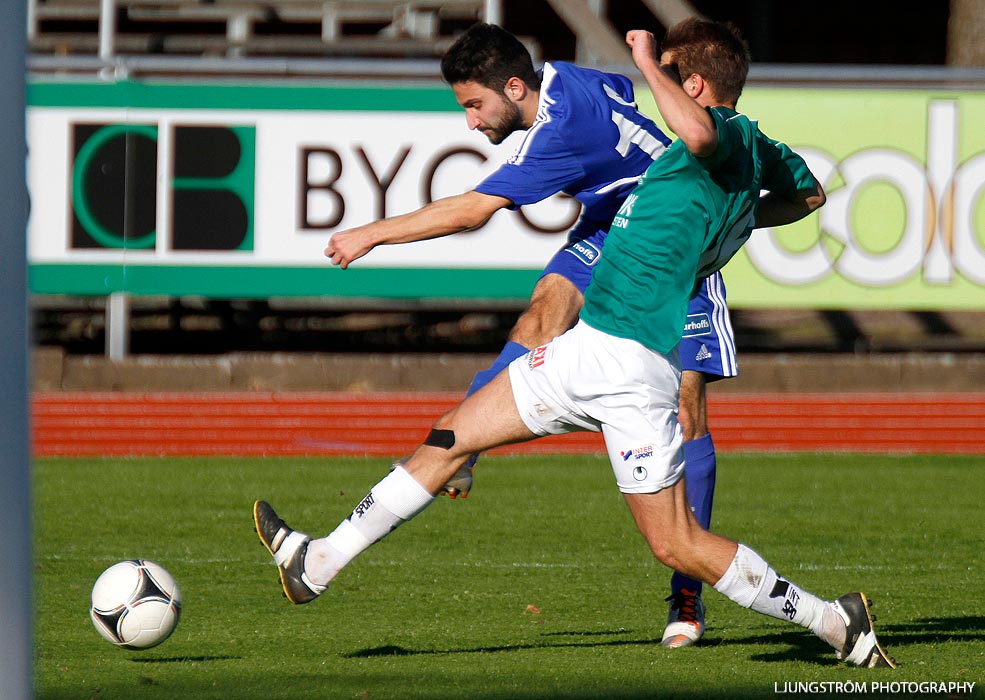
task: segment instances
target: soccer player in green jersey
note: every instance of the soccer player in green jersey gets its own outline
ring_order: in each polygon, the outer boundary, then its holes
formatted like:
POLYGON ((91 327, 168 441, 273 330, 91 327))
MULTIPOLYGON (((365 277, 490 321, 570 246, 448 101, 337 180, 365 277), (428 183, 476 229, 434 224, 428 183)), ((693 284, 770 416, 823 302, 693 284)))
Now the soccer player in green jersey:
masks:
POLYGON ((732 26, 692 17, 670 29, 659 57, 653 35, 638 29, 627 34, 635 62, 653 92, 659 112, 679 140, 649 168, 637 189, 627 198, 610 231, 605 253, 587 290, 580 322, 567 333, 515 360, 491 382, 436 421, 426 439, 403 465, 392 469, 327 538, 314 539, 288 526, 264 500, 254 503, 254 518, 259 536, 276 561, 284 590, 292 603, 313 601, 354 557, 401 524, 421 513, 471 454, 549 434, 585 430, 602 431, 617 484, 639 528, 656 557, 669 568, 708 584, 740 606, 806 627, 832 646, 848 664, 895 667, 876 639, 867 598, 857 591, 827 602, 783 578, 751 548, 701 528, 690 509, 683 479, 682 432, 676 416, 681 373, 677 347, 689 297, 702 278, 723 266, 757 226, 776 226, 800 219, 824 204, 824 193, 802 159, 785 145, 767 138, 749 118, 733 110, 747 75, 738 56, 746 47, 732 26))

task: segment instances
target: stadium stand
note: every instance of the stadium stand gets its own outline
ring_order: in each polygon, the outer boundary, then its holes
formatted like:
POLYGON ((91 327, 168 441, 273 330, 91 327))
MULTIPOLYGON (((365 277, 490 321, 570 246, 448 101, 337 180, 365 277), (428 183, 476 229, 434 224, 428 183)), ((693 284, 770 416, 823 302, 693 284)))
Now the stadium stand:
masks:
POLYGON ((441 55, 453 39, 450 32, 461 23, 473 22, 491 13, 485 0, 253 0, 29 0, 28 43, 30 51, 63 55, 99 53, 103 57, 123 53, 222 55, 320 55, 425 57, 441 55))

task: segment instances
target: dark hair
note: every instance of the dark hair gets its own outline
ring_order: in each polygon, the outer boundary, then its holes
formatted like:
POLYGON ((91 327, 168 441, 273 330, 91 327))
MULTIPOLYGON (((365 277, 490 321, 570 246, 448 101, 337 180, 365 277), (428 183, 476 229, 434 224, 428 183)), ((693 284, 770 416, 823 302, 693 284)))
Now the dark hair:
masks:
POLYGON ((498 26, 484 23, 476 23, 458 38, 443 56, 441 63, 442 76, 447 83, 475 82, 498 92, 502 91, 510 78, 518 77, 531 89, 539 89, 540 79, 534 68, 529 51, 515 36, 498 26))
POLYGON ((690 17, 671 27, 661 43, 661 51, 671 53, 681 78, 685 80, 692 74, 698 74, 709 84, 718 100, 727 104, 736 104, 745 84, 751 59, 748 45, 737 27, 730 22, 720 22, 694 17, 690 17))

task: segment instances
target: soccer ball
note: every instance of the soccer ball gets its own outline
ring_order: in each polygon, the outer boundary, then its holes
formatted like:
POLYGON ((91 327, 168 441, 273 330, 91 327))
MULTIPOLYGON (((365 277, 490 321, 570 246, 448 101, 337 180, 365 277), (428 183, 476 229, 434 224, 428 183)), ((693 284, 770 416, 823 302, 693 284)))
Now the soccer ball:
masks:
POLYGON ((97 579, 92 590, 90 616, 97 631, 110 643, 124 648, 137 650, 154 647, 167 639, 178 624, 181 608, 181 594, 173 577, 162 566, 146 560, 126 560, 110 566, 97 579))

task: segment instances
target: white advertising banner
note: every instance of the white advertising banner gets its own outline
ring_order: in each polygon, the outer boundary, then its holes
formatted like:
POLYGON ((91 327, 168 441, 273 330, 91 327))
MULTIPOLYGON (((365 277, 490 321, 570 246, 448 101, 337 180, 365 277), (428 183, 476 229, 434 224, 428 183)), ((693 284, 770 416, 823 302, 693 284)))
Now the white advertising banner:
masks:
MULTIPOLYGON (((478 230, 424 242, 380 247, 344 271, 332 267, 322 253, 331 233, 416 209, 433 200, 469 190, 511 155, 519 134, 497 147, 469 129, 451 91, 441 84, 348 86, 125 81, 118 83, 30 82, 28 88, 28 180, 33 205, 29 225, 30 285, 35 293, 102 295, 114 292, 225 297, 313 296, 523 300, 579 213, 578 203, 563 195, 517 211, 500 211, 478 230)), ((985 118, 985 94, 975 91, 747 88, 740 106, 759 119, 765 131, 802 152, 829 195, 822 211, 788 228, 759 231, 726 269, 730 304, 736 307, 803 306, 825 308, 985 309, 985 132, 973 127, 985 118)), ((644 111, 656 113, 646 93, 638 94, 644 111)))

